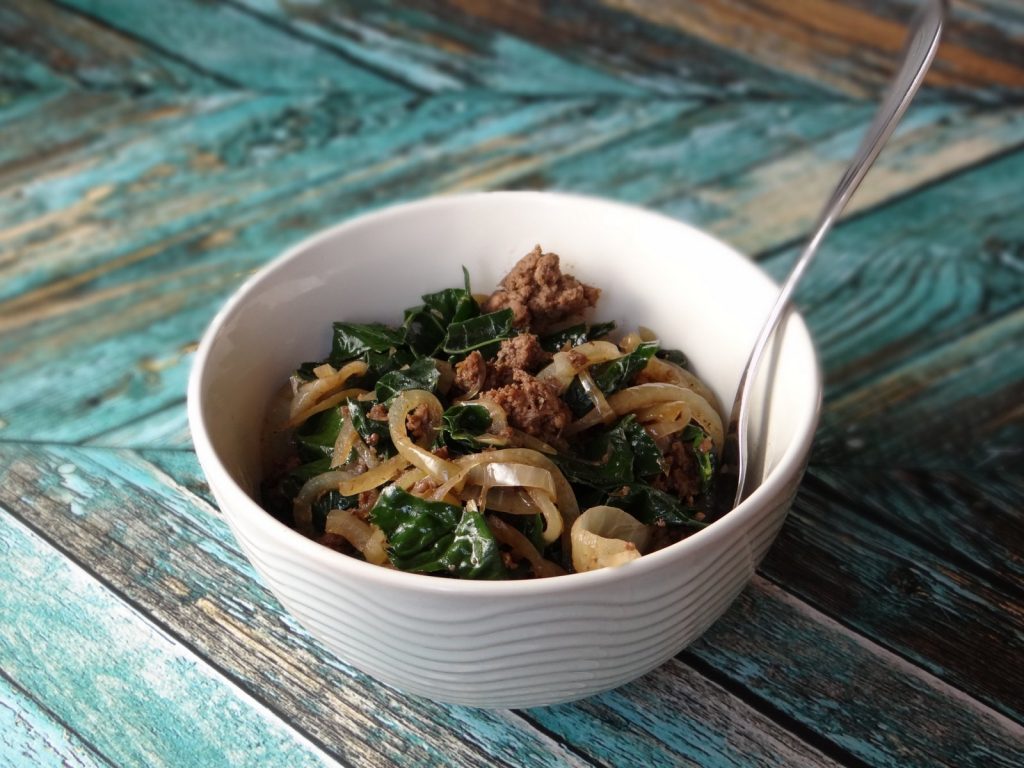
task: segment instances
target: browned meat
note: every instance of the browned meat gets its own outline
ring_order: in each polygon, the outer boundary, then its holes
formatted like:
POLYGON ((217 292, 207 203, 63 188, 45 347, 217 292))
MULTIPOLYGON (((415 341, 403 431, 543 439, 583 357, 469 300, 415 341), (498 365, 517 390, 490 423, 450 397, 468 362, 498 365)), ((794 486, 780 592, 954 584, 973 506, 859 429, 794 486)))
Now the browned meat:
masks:
POLYGON ((486 388, 491 389, 512 383, 514 370, 521 370, 532 374, 538 371, 551 360, 552 356, 540 344, 537 336, 533 334, 522 334, 502 341, 498 353, 488 366, 487 371, 486 388))
POLYGON ((700 494, 700 479, 699 468, 693 453, 692 444, 677 438, 669 443, 664 452, 666 472, 653 480, 652 485, 659 489, 675 495, 692 506, 695 497, 700 494))
POLYGON ((464 359, 455 365, 454 378, 454 385, 463 392, 478 391, 483 385, 487 372, 487 365, 482 355, 478 350, 474 350, 464 359))
POLYGON ((379 494, 378 489, 370 489, 359 494, 357 507, 354 511, 355 515, 363 520, 367 520, 370 511, 377 501, 379 494))
POLYGON ((567 405, 560 398, 551 384, 537 379, 522 370, 514 370, 512 374, 512 383, 498 388, 485 391, 482 395, 497 403, 506 411, 510 425, 549 443, 557 440, 561 432, 572 420, 572 414, 567 405))
POLYGON ((518 262, 500 283, 498 289, 483 303, 484 312, 492 312, 507 308, 513 309, 515 326, 540 329, 580 313, 585 309, 596 305, 601 290, 583 284, 571 275, 563 274, 559 265, 559 255, 552 253, 542 253, 539 245, 518 262))
POLYGON ((429 497, 440 485, 429 476, 427 476, 417 481, 411 486, 410 491, 412 494, 423 498, 429 497))
POLYGON ((378 421, 388 421, 388 410, 382 403, 375 403, 367 413, 367 418, 378 421))
POLYGON ((428 435, 430 427, 430 414, 429 409, 426 404, 420 404, 406 415, 406 425, 407 433, 414 442, 418 442, 428 435))

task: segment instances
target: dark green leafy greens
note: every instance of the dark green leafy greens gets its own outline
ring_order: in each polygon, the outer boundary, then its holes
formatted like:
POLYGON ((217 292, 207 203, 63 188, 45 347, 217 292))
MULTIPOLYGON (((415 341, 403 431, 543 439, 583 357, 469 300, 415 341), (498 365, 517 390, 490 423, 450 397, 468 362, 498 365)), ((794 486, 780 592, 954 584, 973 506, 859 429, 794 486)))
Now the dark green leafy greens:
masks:
POLYGON ((675 364, 684 369, 688 369, 688 359, 682 351, 677 349, 661 349, 655 354, 659 358, 675 364))
POLYGON ((596 434, 583 447, 584 457, 561 454, 552 458, 573 486, 582 505, 606 504, 624 509, 645 524, 661 521, 669 525, 690 525, 697 510, 686 507, 680 499, 650 485, 647 480, 662 473, 662 454, 651 437, 632 415, 627 415, 612 427, 596 434))
MULTIPOLYGON (((613 394, 626 386, 647 364, 658 348, 658 342, 645 342, 638 345, 635 350, 616 359, 591 366, 590 373, 597 387, 607 396, 613 394)), ((582 416, 593 407, 593 401, 584 389, 577 376, 563 397, 576 417, 582 416)))
POLYGON ((391 562, 401 570, 425 573, 444 573, 461 578, 482 579, 503 579, 509 577, 498 545, 481 514, 471 504, 464 508, 438 501, 430 501, 414 496, 395 485, 384 488, 370 513, 370 520, 381 528, 388 540, 388 552, 391 562))
POLYGON ((701 483, 701 493, 705 495, 711 493, 717 460, 713 450, 703 447, 711 443, 709 436, 699 427, 690 423, 682 433, 681 440, 690 443, 699 468, 701 483))
POLYGON ((479 451, 486 446, 476 439, 490 428, 492 421, 490 413, 487 408, 481 405, 469 403, 457 403, 446 410, 442 417, 442 424, 439 440, 449 448, 463 453, 479 451))
MULTIPOLYGON (((330 354, 325 361, 303 363, 294 373, 300 380, 314 380, 316 367, 326 362, 338 368, 355 359, 366 363, 367 371, 344 385, 373 390, 376 402, 388 407, 400 391, 420 388, 444 396, 438 358, 453 365, 476 349, 488 360, 504 340, 518 333, 511 309, 484 314, 471 293, 468 274, 464 271, 464 286, 422 295, 422 303, 406 310, 399 328, 379 323, 334 323, 330 354)), ((645 428, 631 414, 610 425, 584 430, 552 457, 572 485, 581 509, 602 503, 620 507, 644 523, 690 530, 703 526, 693 517, 708 507, 717 460, 706 434, 693 423, 676 437, 692 453, 700 484, 700 497, 684 501, 663 489, 666 459, 645 428)), ((509 570, 485 517, 471 504, 464 507, 422 499, 392 485, 384 488, 369 517, 387 535, 392 563, 403 570, 480 579, 518 578, 532 572, 523 562, 509 570)), ((296 458, 303 463, 266 483, 263 496, 269 510, 282 521, 293 524, 293 500, 307 480, 329 470, 340 429, 347 418, 361 438, 382 460, 395 455, 387 421, 368 418, 374 403, 352 399, 313 416, 293 433, 296 458)), ((485 450, 494 440, 489 408, 470 402, 454 402, 444 411, 433 449, 456 455, 485 450)), ((661 350, 657 342, 646 342, 616 360, 592 366, 588 372, 605 397, 631 385, 654 355, 686 368, 687 360, 680 350, 661 350)), ((540 337, 540 346, 552 353, 608 336, 615 323, 580 323, 540 337)), ((546 545, 543 540, 544 521, 541 515, 507 515, 492 512, 523 532, 546 558, 558 559, 561 544, 546 545)), ((357 509, 360 498, 329 490, 311 505, 312 534, 322 535, 330 509, 357 509)), ((577 418, 593 409, 594 404, 577 377, 562 397, 577 418)), ((355 449, 346 460, 359 456, 355 449)))
POLYGON ((346 361, 358 358, 368 351, 383 353, 404 343, 404 331, 378 323, 365 324, 337 322, 333 324, 333 338, 331 354, 328 359, 332 365, 338 366, 346 361))
POLYGON ((392 371, 380 377, 375 387, 375 393, 378 402, 388 404, 401 391, 412 389, 420 389, 435 392, 440 378, 440 374, 433 358, 427 357, 416 360, 404 368, 392 371))
POLYGON ((360 402, 350 399, 344 406, 358 434, 367 445, 372 447, 379 457, 386 458, 393 456, 396 452, 390 437, 388 422, 369 418, 368 414, 373 404, 366 402, 360 402))
POLYGON ((465 354, 477 349, 492 347, 496 348, 498 342, 512 336, 513 326, 513 312, 509 308, 475 317, 459 322, 454 322, 448 326, 442 347, 444 352, 451 354, 465 354))
POLYGON ((603 338, 615 329, 615 323, 612 321, 591 325, 580 323, 540 337, 539 342, 546 351, 553 353, 562 350, 565 346, 574 347, 587 342, 603 338))
POLYGON ((336 408, 331 408, 312 416, 295 431, 295 439, 300 459, 307 462, 311 462, 324 457, 333 458, 334 445, 341 427, 340 411, 336 408))

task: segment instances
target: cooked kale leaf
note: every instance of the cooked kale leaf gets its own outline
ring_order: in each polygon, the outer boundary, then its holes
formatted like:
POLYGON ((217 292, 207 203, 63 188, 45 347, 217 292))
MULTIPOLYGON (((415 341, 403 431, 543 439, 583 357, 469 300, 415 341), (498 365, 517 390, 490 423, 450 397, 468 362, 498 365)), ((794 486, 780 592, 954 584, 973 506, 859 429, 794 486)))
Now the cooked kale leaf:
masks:
POLYGON ((442 346, 445 353, 452 354, 463 354, 486 347, 497 347, 497 343, 512 336, 513 324, 513 312, 509 308, 492 313, 481 315, 459 322, 454 322, 449 326, 442 346))
POLYGON ((382 529, 388 541, 388 552, 391 562, 401 570, 425 573, 445 573, 462 578, 485 579, 502 579, 508 576, 498 545, 481 514, 471 507, 463 508, 443 502, 417 498, 394 484, 384 489, 370 512, 370 520, 382 529))
POLYGON ((376 383, 375 392, 378 402, 387 404, 401 391, 412 389, 420 389, 434 392, 440 379, 440 374, 433 358, 426 357, 417 359, 406 367, 392 371, 382 376, 376 383))
POLYGON ((482 405, 470 403, 457 403, 446 410, 443 415, 439 440, 451 449, 461 452, 479 451, 486 446, 475 439, 490 428, 492 420, 489 410, 482 405))
MULTIPOLYGON (((595 365, 590 368, 591 375, 597 387, 607 396, 613 394, 627 385, 647 364, 658 348, 658 342, 645 342, 638 345, 633 351, 613 360, 595 365)), ((593 403, 577 377, 571 384, 563 397, 576 417, 584 415, 593 407, 593 403)))
POLYGON ((544 336, 539 339, 541 345, 546 351, 554 353, 560 351, 567 343, 571 348, 587 342, 599 339, 607 335, 615 329, 615 322, 611 322, 588 325, 583 323, 571 326, 544 336))

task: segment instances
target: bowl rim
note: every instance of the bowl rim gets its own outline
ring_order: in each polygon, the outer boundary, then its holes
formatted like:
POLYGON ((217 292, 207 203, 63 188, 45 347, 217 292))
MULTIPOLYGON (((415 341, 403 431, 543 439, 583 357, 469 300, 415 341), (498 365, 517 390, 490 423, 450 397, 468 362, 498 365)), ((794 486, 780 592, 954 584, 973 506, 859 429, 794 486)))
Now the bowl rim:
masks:
POLYGON ((723 537, 741 535, 748 519, 787 500, 787 485, 804 470, 821 412, 823 378, 820 360, 805 320, 794 308, 786 325, 807 342, 814 363, 811 372, 816 400, 798 421, 795 435, 765 482, 737 507, 692 536, 622 566, 543 579, 483 581, 444 578, 426 574, 410 573, 374 565, 325 547, 276 519, 245 492, 219 460, 203 417, 203 385, 212 348, 225 325, 237 314, 252 292, 279 269, 308 250, 351 229, 378 224, 416 210, 455 206, 487 198, 516 200, 539 199, 610 208, 632 215, 646 216, 689 231, 689 235, 712 241, 716 247, 730 253, 750 269, 750 277, 777 292, 779 286, 758 266, 733 247, 701 229, 657 211, 601 197, 560 192, 501 190, 439 195, 394 204, 356 215, 310 235, 289 247, 250 275, 226 300, 204 331, 193 359, 187 387, 187 415, 195 453, 212 489, 227 499, 221 511, 229 521, 241 514, 264 535, 317 565, 384 589, 410 589, 435 595, 464 594, 480 597, 519 595, 555 595, 565 591, 600 586, 611 580, 637 579, 675 559, 683 558, 723 537))

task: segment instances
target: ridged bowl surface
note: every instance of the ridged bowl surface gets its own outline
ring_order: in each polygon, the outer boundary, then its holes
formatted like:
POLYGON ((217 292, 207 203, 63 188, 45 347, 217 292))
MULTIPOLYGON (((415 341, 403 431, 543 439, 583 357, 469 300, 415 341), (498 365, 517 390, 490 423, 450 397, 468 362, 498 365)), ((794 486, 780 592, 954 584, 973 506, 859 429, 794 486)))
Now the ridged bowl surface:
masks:
POLYGON ((693 537, 619 568, 542 580, 514 582, 466 582, 385 570, 323 548, 273 519, 258 505, 260 428, 266 403, 297 363, 325 356, 334 319, 396 322, 420 294, 459 284, 466 266, 478 291, 489 290, 518 258, 538 244, 562 255, 563 267, 604 291, 595 316, 629 328, 642 324, 656 330, 666 345, 685 349, 697 373, 727 402, 776 288, 762 272, 726 245, 682 223, 641 209, 597 199, 549 193, 508 192, 434 198, 359 217, 302 242, 250 278, 218 314, 199 346, 189 386, 189 417, 197 454, 217 501, 244 553, 287 610, 340 659, 399 689, 446 702, 489 707, 528 707, 580 698, 621 685, 662 664, 705 631, 741 591, 778 532, 802 476, 818 416, 822 381, 813 347, 803 321, 794 314, 785 326, 775 363, 760 379, 774 378, 774 397, 759 398, 753 421, 763 485, 737 509, 693 537))

